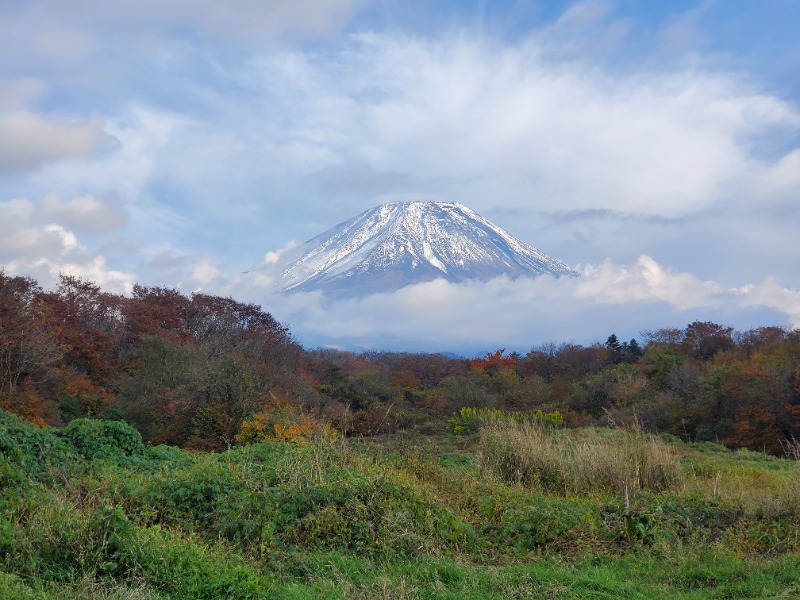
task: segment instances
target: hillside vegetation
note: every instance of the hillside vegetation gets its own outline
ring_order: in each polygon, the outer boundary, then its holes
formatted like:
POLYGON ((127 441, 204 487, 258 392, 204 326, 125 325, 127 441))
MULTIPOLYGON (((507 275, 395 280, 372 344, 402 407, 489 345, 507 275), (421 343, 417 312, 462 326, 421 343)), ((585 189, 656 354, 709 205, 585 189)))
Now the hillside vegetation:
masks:
MULTIPOLYGON (((251 439, 259 423, 274 425, 268 414, 291 407, 320 418, 347 435, 374 435, 440 423, 464 408, 522 411, 560 412, 568 426, 639 423, 646 431, 670 433, 686 441, 716 441, 728 446, 783 454, 785 442, 800 438, 800 331, 766 326, 741 333, 711 322, 693 322, 682 329, 670 327, 642 332, 640 341, 621 342, 612 333, 605 342, 587 346, 549 342, 534 347, 524 356, 495 351, 471 360, 424 354, 374 352, 358 354, 325 350, 305 350, 294 341, 289 331, 260 307, 206 294, 184 295, 174 289, 135 287, 130 298, 106 293, 90 282, 64 275, 55 291, 43 291, 33 279, 9 276, 0 271, 0 407, 39 425, 63 426, 79 416, 122 420, 134 426, 149 444, 168 444, 199 450, 225 450, 244 432, 251 439)), ((305 426, 295 421, 280 426, 305 426)))
POLYGON ((129 298, 106 293, 92 283, 64 275, 56 291, 43 291, 34 280, 0 273, 0 598, 119 599, 196 598, 742 598, 800 596, 800 332, 766 326, 743 333, 707 321, 643 332, 641 341, 620 342, 613 334, 593 346, 547 343, 522 356, 497 350, 471 360, 429 355, 378 352, 359 354, 301 348, 287 329, 259 307, 220 297, 136 286, 129 298))

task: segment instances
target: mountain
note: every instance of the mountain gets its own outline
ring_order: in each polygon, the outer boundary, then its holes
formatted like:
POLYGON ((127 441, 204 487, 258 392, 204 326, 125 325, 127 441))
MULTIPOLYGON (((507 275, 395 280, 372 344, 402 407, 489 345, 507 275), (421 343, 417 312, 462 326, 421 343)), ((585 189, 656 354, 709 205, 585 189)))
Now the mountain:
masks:
POLYGON ((558 276, 578 276, 576 271, 515 238, 496 225, 461 204, 445 202, 407 202, 382 205, 371 209, 321 234, 295 249, 285 260, 281 283, 277 291, 286 292, 321 290, 331 296, 358 296, 376 292, 393 291, 407 285, 442 278, 455 283, 475 279, 485 281, 504 274, 511 277, 547 275, 558 276))

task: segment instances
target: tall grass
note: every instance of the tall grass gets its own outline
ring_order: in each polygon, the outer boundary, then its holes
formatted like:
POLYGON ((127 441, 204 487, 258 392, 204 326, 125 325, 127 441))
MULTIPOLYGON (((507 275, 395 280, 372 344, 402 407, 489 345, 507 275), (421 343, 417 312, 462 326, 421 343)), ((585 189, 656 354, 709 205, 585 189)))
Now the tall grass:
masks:
POLYGON ((505 411, 493 408, 485 408, 463 407, 459 412, 454 414, 452 418, 448 420, 454 434, 458 435, 474 433, 486 424, 507 421, 514 421, 518 423, 526 423, 551 428, 561 428, 565 426, 564 416, 558 411, 546 413, 541 410, 532 411, 505 411))
POLYGON ((592 428, 576 430, 552 430, 535 424, 507 421, 487 424, 480 432, 480 463, 483 468, 507 482, 566 495, 605 492, 632 494, 640 490, 658 491, 672 489, 680 485, 683 479, 678 451, 658 438, 639 432, 632 432, 609 439, 592 428))
POLYGON ((766 454, 760 455, 751 451, 738 451, 726 453, 713 458, 708 455, 690 456, 685 466, 687 474, 684 489, 687 493, 740 509, 748 516, 760 519, 800 518, 800 462, 777 458, 766 454))

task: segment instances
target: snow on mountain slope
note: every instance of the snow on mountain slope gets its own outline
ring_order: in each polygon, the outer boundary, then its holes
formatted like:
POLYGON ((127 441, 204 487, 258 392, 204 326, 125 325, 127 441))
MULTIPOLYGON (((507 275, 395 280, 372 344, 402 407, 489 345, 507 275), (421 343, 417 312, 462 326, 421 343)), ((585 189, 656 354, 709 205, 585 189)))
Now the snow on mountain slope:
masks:
POLYGON ((308 241, 286 257, 279 292, 320 290, 335 296, 354 296, 384 291, 392 291, 404 286, 441 277, 454 283, 470 279, 487 280, 505 274, 512 277, 541 275, 578 276, 576 271, 513 237, 500 228, 461 204, 442 202, 408 202, 382 205, 366 211, 308 241))

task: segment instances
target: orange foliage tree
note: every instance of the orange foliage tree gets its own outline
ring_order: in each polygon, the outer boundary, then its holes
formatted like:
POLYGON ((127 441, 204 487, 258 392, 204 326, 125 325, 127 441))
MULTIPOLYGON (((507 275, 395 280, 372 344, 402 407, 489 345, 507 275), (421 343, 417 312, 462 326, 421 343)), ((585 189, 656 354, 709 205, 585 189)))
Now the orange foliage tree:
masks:
POLYGON ((506 348, 502 348, 493 353, 489 352, 484 358, 477 358, 469 361, 470 369, 477 371, 483 371, 496 369, 502 366, 513 366, 519 363, 519 359, 516 355, 512 355, 505 357, 502 356, 506 348))

